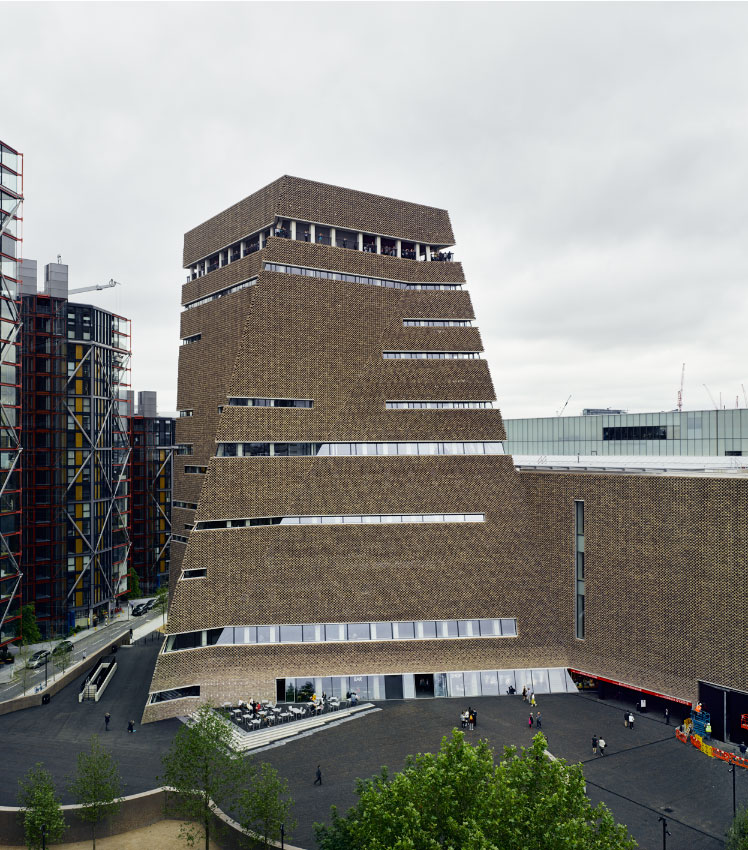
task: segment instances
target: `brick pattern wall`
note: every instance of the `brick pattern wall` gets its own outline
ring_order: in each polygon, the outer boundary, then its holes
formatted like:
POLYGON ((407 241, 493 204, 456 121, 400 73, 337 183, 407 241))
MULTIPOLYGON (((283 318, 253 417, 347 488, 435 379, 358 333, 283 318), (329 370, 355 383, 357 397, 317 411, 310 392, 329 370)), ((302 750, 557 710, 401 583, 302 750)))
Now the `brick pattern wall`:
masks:
POLYGON ((527 494, 541 558, 561 579, 555 614, 565 622, 570 665, 686 699, 696 698, 699 678, 748 691, 748 594, 746 587, 748 536, 748 481, 735 479, 703 477, 544 473, 521 472, 527 494), (586 640, 574 640, 573 539, 573 502, 582 499, 585 503, 586 640))
POLYGON ((284 176, 194 228, 185 234, 183 265, 188 265, 272 223, 275 217, 307 221, 438 246, 454 245, 454 238, 448 213, 444 210, 293 177, 284 176))

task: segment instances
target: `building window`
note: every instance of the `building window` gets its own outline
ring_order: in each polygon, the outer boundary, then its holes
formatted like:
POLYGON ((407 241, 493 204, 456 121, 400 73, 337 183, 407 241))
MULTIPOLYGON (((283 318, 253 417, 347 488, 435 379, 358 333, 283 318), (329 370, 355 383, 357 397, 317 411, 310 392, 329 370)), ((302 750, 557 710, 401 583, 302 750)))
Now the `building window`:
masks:
POLYGON ((576 602, 575 608, 576 622, 576 638, 581 640, 585 639, 585 563, 584 530, 584 501, 575 501, 575 568, 576 602))
POLYGON ((182 418, 192 417, 194 412, 192 409, 183 409, 179 411, 179 417, 182 418))
POLYGON ((218 443, 216 457, 306 457, 393 456, 462 455, 504 455, 504 445, 501 441, 487 442, 424 442, 362 443, 218 443))
POLYGON ((481 355, 480 352, 463 351, 459 352, 433 351, 408 352, 402 351, 387 351, 383 352, 383 359, 480 359, 481 355))
POLYGON ((193 455, 193 448, 192 444, 177 444, 176 449, 176 453, 179 455, 193 455))
POLYGON ((234 397, 229 397, 228 401, 230 406, 268 407, 299 408, 313 408, 313 400, 305 399, 289 399, 234 397))
MULTIPOLYGON (((404 640, 435 640, 470 638, 504 638, 517 636, 517 622, 515 618, 448 621, 409 621, 308 624, 299 625, 294 624, 224 627, 168 635, 164 649, 166 653, 215 645, 233 645, 279 643, 327 643, 404 640)), ((183 579, 191 572, 207 572, 203 570, 185 570, 182 574, 183 579)))
POLYGON ((183 310, 187 310, 195 308, 241 290, 255 285, 257 281, 256 277, 220 290, 202 298, 191 301, 183 305, 183 310))
POLYGON ((603 427, 603 441, 636 440, 663 440, 667 439, 667 426, 662 426, 649 425, 645 426, 637 426, 603 427))
POLYGON ((181 345, 188 345, 196 342, 201 340, 201 333, 197 333, 181 339, 181 345))
POLYGON ((153 704, 161 702, 189 697, 200 697, 200 685, 193 685, 174 689, 156 692, 151 694, 149 700, 149 704, 153 704))
POLYGON ((205 474, 207 471, 207 466, 185 466, 184 470, 186 474, 205 474))
POLYGON ((485 522, 485 514, 428 514, 424 515, 339 515, 262 517, 210 520, 195 523, 194 530, 198 531, 284 525, 372 524, 389 524, 485 522))
POLYGON ((493 401, 420 401, 412 400, 410 401, 385 401, 386 409, 391 410, 417 409, 424 410, 478 409, 493 409, 493 401))
POLYGON ((207 576, 207 569, 197 569, 186 569, 182 571, 181 578, 186 579, 203 578, 207 576))
POLYGON ((407 327, 415 326, 430 327, 468 327, 472 326, 472 319, 403 319, 403 325, 407 327))
POLYGON ((378 286, 387 288, 413 290, 462 290, 462 283, 417 283, 378 278, 338 272, 329 270, 286 265, 274 263, 265 263, 264 268, 267 271, 277 272, 350 282, 366 285, 378 286))

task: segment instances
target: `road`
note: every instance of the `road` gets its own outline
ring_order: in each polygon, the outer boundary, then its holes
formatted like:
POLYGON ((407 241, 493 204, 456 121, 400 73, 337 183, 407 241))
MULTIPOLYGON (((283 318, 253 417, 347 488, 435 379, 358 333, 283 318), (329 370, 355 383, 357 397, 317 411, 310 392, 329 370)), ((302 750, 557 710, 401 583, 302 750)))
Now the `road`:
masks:
MULTIPOLYGON (((66 669, 83 660, 84 656, 90 656, 102 648, 112 643, 131 628, 140 630, 147 624, 154 628, 161 623, 162 616, 160 612, 154 610, 143 616, 117 619, 106 626, 100 627, 87 633, 80 634, 75 637, 70 663, 66 669)), ((30 670, 25 689, 27 695, 43 689, 46 681, 50 683, 62 674, 55 665, 54 661, 50 655, 46 665, 34 670, 30 670)), ((0 702, 24 695, 24 689, 21 684, 11 681, 0 685, 0 702)))

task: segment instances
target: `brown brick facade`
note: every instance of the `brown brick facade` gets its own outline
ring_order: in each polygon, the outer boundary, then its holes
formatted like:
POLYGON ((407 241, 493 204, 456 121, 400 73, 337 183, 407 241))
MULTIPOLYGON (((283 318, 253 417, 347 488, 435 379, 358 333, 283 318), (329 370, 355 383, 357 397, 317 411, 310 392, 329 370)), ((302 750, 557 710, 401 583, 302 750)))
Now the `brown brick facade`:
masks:
MULTIPOLYGON (((405 290, 263 270, 266 261, 410 282, 462 283, 459 263, 421 262, 272 237, 262 250, 186 285, 184 299, 201 297, 258 274, 256 285, 189 310, 182 316, 182 335, 202 334, 180 351, 178 405, 194 414, 177 422, 177 443, 190 443, 194 454, 176 458, 174 499, 198 504, 197 511, 174 508, 174 532, 186 536, 185 525, 213 519, 309 515, 485 514, 485 522, 228 528, 192 531, 188 545, 174 544, 170 633, 239 625, 510 617, 518 621, 517 637, 355 643, 204 647, 161 655, 155 670, 152 692, 200 684, 202 702, 274 697, 277 677, 575 666, 688 698, 701 677, 748 688, 745 645, 746 482, 711 478, 519 473, 508 455, 458 455, 327 457, 216 457, 216 442, 500 441, 506 438, 500 410, 386 410, 386 400, 494 400, 495 394, 485 359, 388 360, 383 351, 482 351, 477 327, 405 327, 407 318, 474 318, 467 290, 405 290), (574 639, 574 499, 586 501, 588 565, 586 641, 574 639), (228 396, 313 399, 312 409, 228 407, 228 396), (206 569, 206 578, 176 581, 181 569, 206 569), (184 466, 207 467, 206 475, 185 474, 184 466), (735 588, 742 588, 743 605, 735 606, 735 588)), ((451 244, 453 237, 446 212, 283 177, 185 236, 185 264, 250 232, 275 214, 403 238, 451 244)), ((188 698, 146 707, 147 721, 184 713, 199 701, 188 698)))

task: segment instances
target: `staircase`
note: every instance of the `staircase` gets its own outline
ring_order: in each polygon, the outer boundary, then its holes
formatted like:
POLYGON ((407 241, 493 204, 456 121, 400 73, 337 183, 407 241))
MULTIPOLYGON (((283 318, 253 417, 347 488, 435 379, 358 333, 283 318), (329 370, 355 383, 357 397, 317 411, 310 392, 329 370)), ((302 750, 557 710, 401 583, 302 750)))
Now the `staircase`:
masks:
MULTIPOLYGON (((263 748, 280 741, 284 741, 295 737, 317 731, 323 727, 328 726, 351 719, 369 712, 381 710, 376 708, 371 702, 362 704, 317 716, 287 722, 261 729, 255 730, 249 732, 245 731, 219 714, 223 720, 229 724, 231 730, 232 748, 237 752, 242 753, 263 748)), ((194 715, 184 719, 189 725, 194 715)))

